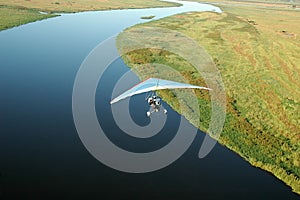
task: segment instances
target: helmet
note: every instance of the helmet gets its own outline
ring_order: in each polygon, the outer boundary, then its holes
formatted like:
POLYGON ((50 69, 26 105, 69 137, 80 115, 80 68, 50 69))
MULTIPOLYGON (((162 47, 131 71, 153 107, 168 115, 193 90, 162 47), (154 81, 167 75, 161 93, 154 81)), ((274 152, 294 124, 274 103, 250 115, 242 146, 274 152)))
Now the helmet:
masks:
POLYGON ((155 103, 157 104, 155 105, 160 105, 160 99, 158 99, 160 98, 156 99, 155 103))
POLYGON ((148 103, 152 102, 153 100, 153 98, 151 97, 147 99, 148 103))

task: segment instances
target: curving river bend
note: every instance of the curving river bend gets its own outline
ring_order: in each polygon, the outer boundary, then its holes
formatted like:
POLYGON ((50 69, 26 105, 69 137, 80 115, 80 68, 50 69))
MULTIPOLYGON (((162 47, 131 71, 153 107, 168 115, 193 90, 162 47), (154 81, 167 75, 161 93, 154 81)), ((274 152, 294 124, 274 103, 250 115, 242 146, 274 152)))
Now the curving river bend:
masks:
MULTIPOLYGON (((0 103, 0 199, 11 199, 15 198, 26 199, 65 198, 69 199, 80 198, 126 198, 152 199, 156 198, 201 199, 292 199, 298 198, 288 187, 271 175, 261 170, 254 168, 235 154, 220 145, 216 145, 212 152, 203 159, 198 159, 198 152, 205 134, 199 131, 193 143, 186 153, 178 160, 166 168, 155 172, 143 174, 129 174, 117 171, 105 166, 92 157, 82 144, 78 136, 74 125, 72 113, 72 90, 77 71, 85 58, 94 47, 106 39, 135 24, 145 22, 139 17, 155 15, 154 20, 182 12, 195 11, 221 11, 217 8, 212 6, 190 2, 182 2, 183 7, 86 12, 74 14, 64 14, 59 17, 33 23, 0 32, 0 103)), ((109 130, 109 138, 118 145, 133 151, 146 151, 150 148, 159 148, 173 138, 172 132, 178 127, 171 126, 179 120, 180 116, 169 108, 167 127, 157 137, 143 141, 135 139, 122 135, 117 127, 111 126, 112 120, 110 107, 106 103, 111 97, 113 86, 120 76, 129 70, 122 60, 118 59, 109 67, 104 76, 100 81, 96 96, 98 115, 103 116, 101 122, 106 130, 109 130)), ((144 102, 144 96, 138 96, 131 101, 130 111, 139 106, 142 112, 131 112, 133 120, 142 125, 149 123, 143 116, 147 106, 144 102)))

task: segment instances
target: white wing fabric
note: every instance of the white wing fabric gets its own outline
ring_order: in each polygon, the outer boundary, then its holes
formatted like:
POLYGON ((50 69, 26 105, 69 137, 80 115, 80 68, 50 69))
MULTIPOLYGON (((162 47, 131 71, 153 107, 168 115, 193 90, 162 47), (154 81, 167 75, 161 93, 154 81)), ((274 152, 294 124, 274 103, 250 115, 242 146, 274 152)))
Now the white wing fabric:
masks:
POLYGON ((121 100, 134 95, 139 94, 146 92, 158 90, 167 89, 189 88, 194 89, 199 89, 212 90, 209 88, 188 84, 172 81, 154 78, 150 78, 134 86, 130 89, 126 91, 117 97, 113 99, 110 103, 111 104, 115 103, 121 100))

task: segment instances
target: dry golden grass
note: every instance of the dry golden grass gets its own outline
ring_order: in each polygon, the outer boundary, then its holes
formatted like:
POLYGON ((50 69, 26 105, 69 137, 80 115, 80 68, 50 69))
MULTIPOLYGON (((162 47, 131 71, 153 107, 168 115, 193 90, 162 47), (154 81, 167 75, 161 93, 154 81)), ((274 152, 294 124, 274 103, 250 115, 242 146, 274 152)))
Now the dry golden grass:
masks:
POLYGON ((77 12, 81 11, 104 10, 117 9, 140 8, 156 7, 173 6, 178 6, 178 4, 163 2, 156 0, 116 0, 76 0, 72 1, 66 0, 51 0, 47 1, 43 0, 0 0, 0 31, 9 28, 17 26, 38 20, 39 20, 55 16, 50 13, 57 12, 77 12), (46 15, 38 12, 39 11, 51 12, 46 15))
POLYGON ((0 5, 28 8, 29 9, 35 9, 43 11, 62 12, 74 12, 92 10, 103 10, 112 9, 135 8, 158 7, 177 5, 176 4, 158 1, 159 0, 146 0, 148 1, 142 0, 72 0, 74 1, 66 0, 47 0, 49 1, 41 0, 0 0, 0 5))
MULTIPOLYGON (((182 14, 145 24, 144 26, 155 26, 176 30, 192 38, 205 48, 211 56, 221 72, 226 89, 228 102, 227 107, 228 112, 224 129, 219 142, 241 155, 253 165, 269 171, 292 187, 294 191, 300 194, 300 89, 300 28, 299 24, 300 18, 300 12, 291 8, 266 7, 221 5, 222 10, 226 12, 221 14, 211 13, 190 13, 182 14)), ((195 74, 190 75, 191 68, 180 67, 181 73, 186 75, 187 80, 194 81, 195 74)), ((144 51, 130 56, 153 60, 163 60, 162 57, 155 56, 151 59, 147 58, 148 54, 144 51)), ((209 102, 202 95, 198 94, 201 110, 204 108, 209 109, 209 102)), ((179 110, 173 102, 172 94, 165 99, 175 110, 179 110)), ((169 62, 166 57, 163 63, 175 68, 179 63, 169 62)), ((209 111, 202 116, 203 123, 209 120, 209 111)), ((206 128, 200 124, 199 128, 206 128)), ((128 63, 132 64, 130 57, 128 63)))

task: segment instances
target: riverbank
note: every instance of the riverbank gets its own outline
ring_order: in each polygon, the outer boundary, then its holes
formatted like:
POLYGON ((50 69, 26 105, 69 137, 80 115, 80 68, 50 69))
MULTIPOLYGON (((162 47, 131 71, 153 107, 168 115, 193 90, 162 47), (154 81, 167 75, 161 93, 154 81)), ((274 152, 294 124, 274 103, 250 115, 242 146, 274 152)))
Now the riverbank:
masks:
MULTIPOLYGON (((292 8, 245 6, 231 5, 223 5, 219 7, 225 12, 221 14, 213 13, 186 13, 132 27, 125 31, 134 31, 135 28, 143 26, 161 27, 178 31, 197 41, 211 56, 222 75, 227 94, 227 115, 224 129, 218 142, 237 153, 254 166, 259 167, 273 174, 292 188, 294 192, 300 194, 300 139, 299 135, 300 103, 299 85, 300 75, 299 61, 300 43, 299 37, 300 28, 297 24, 300 20, 300 12, 292 8)), ((124 59, 128 65, 137 68, 145 63, 140 60, 157 62, 174 68, 193 84, 204 84, 200 74, 176 55, 172 56, 170 52, 144 49, 126 55, 124 59)), ((200 106, 201 114, 199 129, 207 131, 210 118, 210 99, 208 95, 200 92, 196 92, 200 106)), ((180 111, 178 104, 174 99, 174 95, 169 91, 160 93, 164 100, 176 111, 180 111)), ((148 75, 146 70, 134 70, 143 79, 148 75)), ((187 119, 192 118, 186 115, 187 119)))
MULTIPOLYGON (((228 113, 224 131, 219 142, 238 153, 252 164, 271 172, 295 189, 293 191, 299 191, 299 139, 298 135, 299 113, 298 91, 299 85, 299 60, 297 52, 299 52, 298 24, 299 20, 298 14, 289 11, 272 9, 267 10, 254 7, 234 7, 230 6, 221 6, 226 14, 202 13, 194 13, 174 16, 154 23, 151 25, 177 30, 195 39, 209 52, 222 74, 226 85, 228 98, 228 113)), ((202 113, 210 109, 209 95, 198 93, 201 115, 200 129, 206 130, 209 122, 209 113, 202 113)), ((147 55, 147 52, 142 52, 142 60, 147 61, 145 55, 160 58, 155 60, 163 60, 169 53, 157 51, 147 55)), ((195 80, 195 72, 182 70, 182 74, 194 84, 202 85, 201 79, 195 80)), ((178 110, 173 100, 172 93, 166 93, 162 96, 174 109, 178 110)), ((176 62, 171 63, 165 62, 170 66, 177 66, 176 62)), ((45 15, 40 13, 41 17, 45 15)), ((33 9, 34 12, 39 12, 33 9)))
POLYGON ((81 1, 71 2, 66 0, 52 1, 46 1, 38 0, 33 2, 20 0, 14 1, 8 1, 0 0, 0 31, 32 22, 45 19, 47 18, 60 16, 54 13, 69 13, 87 11, 109 10, 116 9, 122 9, 145 8, 162 7, 179 6, 179 4, 169 2, 165 2, 157 0, 143 1, 145 0, 132 0, 128 1, 116 0, 101 1, 93 0, 86 1, 80 0, 81 1))
POLYGON ((52 14, 43 14, 38 12, 38 11, 31 9, 27 9, 14 7, 4 6, 0 6, 0 31, 3 30, 18 26, 32 22, 49 18, 57 16, 58 15, 52 14))

